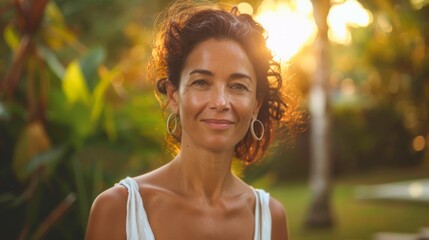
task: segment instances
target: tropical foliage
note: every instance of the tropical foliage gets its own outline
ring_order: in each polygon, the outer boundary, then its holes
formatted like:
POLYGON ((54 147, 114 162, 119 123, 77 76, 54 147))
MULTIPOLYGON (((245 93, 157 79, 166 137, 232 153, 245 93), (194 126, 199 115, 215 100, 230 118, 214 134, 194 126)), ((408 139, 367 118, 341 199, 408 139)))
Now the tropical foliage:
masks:
POLYGON ((54 1, 15 1, 3 6, 2 25, 5 47, 0 48, 4 56, 2 72, 5 76, 1 83, 1 138, 0 147, 2 158, 1 164, 2 192, 0 198, 3 213, 12 217, 4 219, 10 227, 4 234, 11 238, 65 238, 77 239, 83 237, 90 205, 97 194, 115 182, 120 175, 136 174, 160 164, 167 154, 161 154, 163 138, 162 114, 158 103, 153 96, 152 84, 145 81, 144 70, 150 51, 151 35, 146 27, 135 22, 127 23, 123 32, 119 32, 130 47, 124 48, 119 60, 111 66, 107 66, 108 51, 104 45, 89 47, 79 41, 78 34, 68 26, 58 5, 54 1))
MULTIPOLYGON (((146 64, 151 52, 153 15, 169 1, 66 0, 12 0, 0 2, 0 56, 0 161, 0 210, 3 229, 0 238, 15 239, 82 239, 91 203, 97 194, 127 175, 137 175, 162 164, 172 157, 164 145, 164 124, 162 111, 154 95, 153 84, 147 81, 145 74, 146 64)), ((376 168, 414 166, 429 162, 429 147, 415 148, 412 143, 418 135, 429 141, 429 54, 428 5, 417 7, 406 1, 360 1, 373 13, 373 22, 369 27, 354 30, 352 44, 347 46, 335 45, 330 46, 331 59, 332 115, 332 148, 334 169, 336 176, 376 168)), ((302 179, 308 175, 309 155, 309 131, 305 131, 292 142, 279 142, 263 162, 246 170, 243 177, 257 185, 268 185, 284 179, 302 179)), ((311 76, 308 70, 313 48, 309 47, 296 56, 290 68, 291 78, 296 78, 304 98, 308 92, 311 76)), ((256 7, 261 1, 248 1, 256 7)))

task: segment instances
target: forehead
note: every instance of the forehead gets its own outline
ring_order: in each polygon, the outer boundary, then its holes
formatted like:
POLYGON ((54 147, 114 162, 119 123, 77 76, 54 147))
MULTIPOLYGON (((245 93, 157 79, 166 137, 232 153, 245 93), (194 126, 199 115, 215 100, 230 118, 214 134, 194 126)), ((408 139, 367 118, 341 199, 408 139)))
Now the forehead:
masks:
POLYGON ((184 65, 183 72, 185 74, 195 69, 204 69, 220 74, 228 74, 240 72, 255 76, 253 66, 244 49, 236 42, 232 40, 224 39, 219 40, 217 39, 209 39, 200 43, 191 51, 186 60, 184 65))

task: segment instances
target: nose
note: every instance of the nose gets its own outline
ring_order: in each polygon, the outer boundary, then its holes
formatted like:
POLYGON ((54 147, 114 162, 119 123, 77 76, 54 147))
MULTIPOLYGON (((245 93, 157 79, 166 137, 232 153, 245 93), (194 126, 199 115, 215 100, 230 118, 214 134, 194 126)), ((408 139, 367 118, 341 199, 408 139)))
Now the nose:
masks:
POLYGON ((222 112, 227 111, 230 109, 228 95, 224 87, 218 86, 213 89, 211 96, 210 109, 213 109, 217 111, 218 112, 222 112))

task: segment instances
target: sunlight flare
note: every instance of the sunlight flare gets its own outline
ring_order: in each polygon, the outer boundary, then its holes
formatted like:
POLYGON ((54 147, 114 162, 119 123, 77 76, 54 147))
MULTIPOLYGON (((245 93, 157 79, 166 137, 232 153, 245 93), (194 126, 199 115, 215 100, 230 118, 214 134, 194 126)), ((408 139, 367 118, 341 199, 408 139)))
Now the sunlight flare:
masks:
POLYGON ((268 33, 267 45, 283 62, 288 61, 302 49, 306 45, 312 42, 316 35, 316 26, 312 14, 312 6, 310 1, 301 0, 294 4, 290 3, 278 2, 271 0, 264 0, 258 9, 258 13, 256 16, 257 21, 261 23, 267 31, 268 33))
POLYGON ((245 14, 253 15, 254 11, 252 5, 248 4, 250 3, 244 2, 242 2, 238 4, 237 7, 240 13, 245 14))
POLYGON ((350 44, 352 39, 350 31, 350 27, 364 27, 369 25, 372 21, 372 16, 371 12, 363 7, 360 3, 355 0, 347 0, 343 2, 333 5, 330 10, 327 21, 330 28, 329 31, 329 36, 330 40, 336 43, 343 44, 345 45, 350 44))
MULTIPOLYGON (((268 33, 267 45, 283 62, 287 62, 292 58, 303 48, 314 41, 317 33, 317 27, 314 20, 313 13, 313 7, 310 0, 296 0, 286 1, 264 0, 259 7, 255 16, 256 20, 261 23, 268 33)), ((347 45, 351 43, 352 39, 350 28, 365 27, 372 23, 373 17, 370 11, 366 9, 356 0, 346 0, 344 1, 334 1, 329 13, 327 21, 329 26, 329 40, 335 43, 347 45)), ((248 9, 247 3, 241 3, 242 9, 248 9)))

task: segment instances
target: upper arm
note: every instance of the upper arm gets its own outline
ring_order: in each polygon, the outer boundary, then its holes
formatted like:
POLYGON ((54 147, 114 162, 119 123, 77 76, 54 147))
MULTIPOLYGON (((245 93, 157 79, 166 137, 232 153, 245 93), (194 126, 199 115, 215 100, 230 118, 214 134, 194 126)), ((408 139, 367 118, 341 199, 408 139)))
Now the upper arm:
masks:
POLYGON ((115 186, 101 193, 94 201, 89 216, 85 239, 91 240, 96 239, 126 239, 126 207, 128 194, 126 188, 119 186, 115 186))
POLYGON ((272 221, 272 226, 271 239, 274 240, 285 240, 289 239, 288 233, 286 216, 284 208, 282 204, 277 200, 273 198, 270 198, 270 204, 269 202, 272 221))

